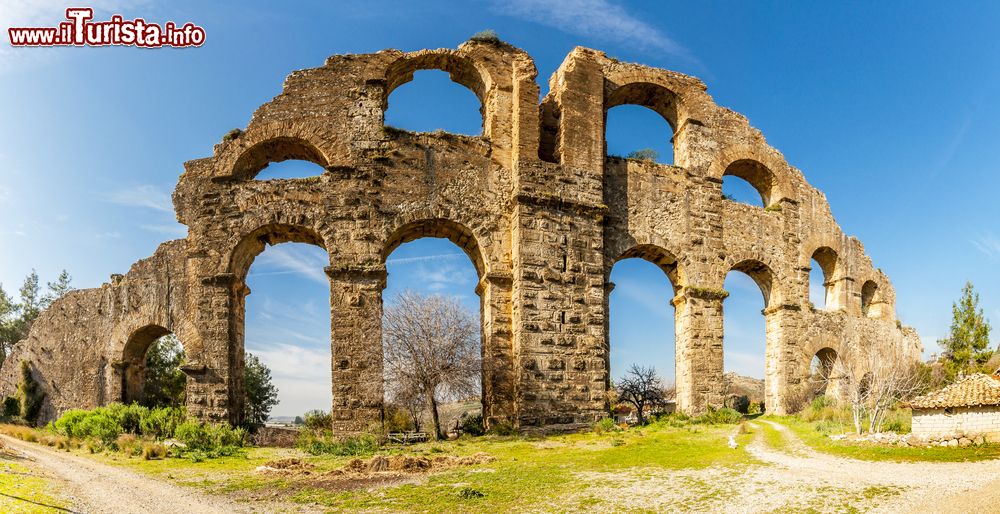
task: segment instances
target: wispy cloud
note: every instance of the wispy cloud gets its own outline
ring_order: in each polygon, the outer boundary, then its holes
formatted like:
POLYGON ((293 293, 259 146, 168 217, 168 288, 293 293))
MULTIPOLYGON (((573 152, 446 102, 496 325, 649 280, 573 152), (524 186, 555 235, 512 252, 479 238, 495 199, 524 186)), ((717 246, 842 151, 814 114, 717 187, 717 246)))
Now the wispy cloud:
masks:
POLYGON ((4 204, 8 202, 12 195, 11 190, 8 186, 0 185, 0 205, 4 204))
POLYGON ((279 404, 272 413, 276 415, 300 415, 307 410, 316 408, 329 410, 332 401, 331 382, 331 356, 329 350, 319 350, 283 343, 267 343, 248 341, 247 349, 262 360, 272 371, 274 383, 278 387, 279 397, 279 404))
POLYGON ((633 47, 637 46, 645 50, 664 52, 676 56, 695 61, 689 51, 657 28, 630 13, 623 7, 607 0, 566 0, 559 2, 548 0, 509 0, 503 2, 496 0, 492 3, 494 11, 498 14, 512 16, 555 28, 566 33, 624 44, 633 47))
POLYGON ((137 185, 117 190, 109 194, 105 199, 108 202, 123 206, 150 209, 163 212, 168 212, 173 213, 173 206, 170 193, 162 189, 152 185, 137 185))
POLYGON ((459 253, 451 253, 449 254, 441 254, 415 257, 401 258, 394 258, 386 260, 386 264, 393 265, 402 265, 432 261, 439 261, 464 258, 468 258, 465 254, 459 253))
POLYGON ((140 228, 147 231, 179 237, 186 237, 187 233, 187 227, 179 223, 171 223, 167 224, 146 224, 140 225, 140 228))
POLYGON ((981 235, 971 240, 971 242, 976 249, 993 259, 1000 259, 1000 239, 994 234, 990 233, 981 235))
POLYGON ((304 248, 294 245, 280 245, 267 249, 257 260, 254 267, 251 271, 251 276, 263 276, 285 274, 294 274, 302 276, 319 284, 328 285, 330 280, 323 269, 329 264, 322 252, 318 251, 309 251, 313 248, 304 248))

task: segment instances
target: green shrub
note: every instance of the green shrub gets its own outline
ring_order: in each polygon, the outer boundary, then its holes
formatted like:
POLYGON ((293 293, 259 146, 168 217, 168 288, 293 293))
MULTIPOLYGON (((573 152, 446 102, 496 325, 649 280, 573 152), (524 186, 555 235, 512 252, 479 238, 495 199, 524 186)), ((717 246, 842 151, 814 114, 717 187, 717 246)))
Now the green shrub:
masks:
POLYGON ((31 369, 31 365, 26 361, 21 361, 20 365, 22 377, 18 390, 20 405, 19 411, 22 418, 30 424, 34 425, 37 421, 39 415, 46 395, 41 390, 40 384, 35 380, 31 369))
POLYGON ((134 434, 126 433, 118 436, 113 443, 113 447, 117 448, 122 453, 129 457, 136 456, 141 453, 142 442, 134 434))
POLYGON ((185 455, 196 461, 223 456, 233 455, 239 452, 245 443, 247 433, 245 429, 241 427, 234 428, 226 424, 213 425, 190 421, 186 421, 177 426, 174 435, 175 439, 184 445, 183 449, 178 451, 179 456, 185 455))
POLYGON ((501 41, 496 31, 492 29, 486 29, 477 32, 470 37, 470 40, 480 42, 497 43, 501 41))
POLYGON ((763 413, 763 407, 761 402, 751 402, 747 410, 747 414, 752 416, 753 415, 758 415, 763 413))
POLYGON ((501 421, 492 425, 488 431, 489 434, 500 436, 510 436, 517 435, 518 431, 511 422, 507 421, 501 421))
POLYGON ((331 414, 321 410, 313 410, 305 413, 304 418, 304 424, 307 429, 314 430, 327 430, 331 429, 333 422, 332 416, 331 414))
POLYGON ((610 432, 616 432, 621 430, 612 418, 603 418, 593 424, 592 429, 596 434, 602 434, 610 432))
POLYGON ((153 438, 157 440, 161 440, 173 437, 177 426, 183 422, 185 417, 184 409, 179 408, 169 407, 150 409, 148 413, 140 422, 140 431, 142 435, 153 438))
POLYGON ((830 420, 824 420, 816 423, 815 427, 816 431, 821 433, 827 435, 839 430, 841 426, 840 424, 830 420))
POLYGON ((377 438, 369 434, 363 434, 356 436, 341 438, 334 437, 328 433, 320 434, 307 431, 302 433, 297 441, 297 447, 302 450, 313 455, 359 456, 373 454, 380 446, 377 438))
POLYGON ((142 444, 142 450, 141 455, 144 460, 157 460, 165 458, 167 454, 167 450, 165 446, 159 443, 146 442, 142 444))
POLYGON ((659 153, 655 150, 650 148, 645 148, 630 152, 627 156, 628 159, 641 160, 643 161, 656 162, 659 157, 659 153))
POLYGON ((475 414, 463 418, 461 422, 461 432, 475 436, 482 436, 485 432, 483 418, 482 414, 475 414))
POLYGON ((15 397, 9 396, 4 398, 3 402, 2 411, 2 415, 6 417, 15 417, 20 416, 20 401, 15 397))
POLYGON ((743 420, 743 416, 735 410, 728 408, 717 409, 709 405, 708 412, 691 420, 695 423, 712 425, 719 424, 735 424, 739 423, 743 420))

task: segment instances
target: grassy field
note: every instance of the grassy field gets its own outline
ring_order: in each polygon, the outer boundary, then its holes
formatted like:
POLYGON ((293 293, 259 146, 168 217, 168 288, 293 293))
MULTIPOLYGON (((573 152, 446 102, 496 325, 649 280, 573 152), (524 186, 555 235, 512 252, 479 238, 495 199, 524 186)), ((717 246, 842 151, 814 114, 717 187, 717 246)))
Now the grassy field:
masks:
POLYGON ((737 469, 753 462, 744 448, 753 434, 739 434, 740 448, 733 450, 727 446, 728 435, 738 428, 734 425, 707 426, 691 425, 684 427, 656 426, 602 434, 584 433, 541 438, 503 437, 486 437, 385 449, 383 455, 403 454, 432 457, 449 455, 458 456, 486 453, 498 460, 487 464, 457 467, 439 472, 405 474, 399 477, 349 480, 324 478, 326 473, 344 467, 352 457, 311 456, 291 449, 249 448, 244 456, 214 459, 198 462, 182 459, 147 461, 114 453, 94 455, 99 460, 204 489, 212 493, 226 493, 250 500, 259 498, 280 499, 297 503, 313 503, 339 510, 378 510, 383 509, 430 512, 492 512, 523 509, 524 505, 541 504, 572 492, 578 503, 569 508, 586 508, 599 501, 580 493, 582 482, 574 477, 576 473, 612 471, 629 468, 693 469, 714 466, 737 469), (272 474, 254 472, 257 467, 278 459, 297 457, 314 467, 308 473, 272 474))
POLYGON ((54 485, 51 481, 36 474, 32 470, 10 454, 0 452, 0 512, 9 513, 49 513, 62 511, 68 507, 66 503, 54 496, 54 485))
MULTIPOLYGON (((805 422, 793 416, 767 418, 783 424, 793 431, 806 444, 815 450, 844 457, 873 461, 930 462, 951 462, 974 461, 1000 458, 1000 444, 975 445, 966 447, 934 447, 928 448, 887 446, 868 443, 856 443, 834 440, 817 430, 817 422, 805 422)), ((845 424, 844 431, 850 431, 853 427, 845 424)))

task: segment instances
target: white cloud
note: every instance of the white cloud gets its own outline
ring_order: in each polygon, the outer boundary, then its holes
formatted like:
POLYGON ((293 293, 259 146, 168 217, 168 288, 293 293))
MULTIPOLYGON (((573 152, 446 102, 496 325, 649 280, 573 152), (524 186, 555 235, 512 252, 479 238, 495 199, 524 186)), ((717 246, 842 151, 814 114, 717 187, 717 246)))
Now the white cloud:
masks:
POLYGON ((262 345, 248 342, 247 351, 259 357, 272 371, 273 380, 279 391, 279 405, 273 410, 272 415, 300 415, 310 409, 317 409, 329 410, 332 404, 331 379, 331 357, 329 351, 316 350, 283 343, 262 345))
POLYGON ((468 257, 464 254, 460 253, 451 253, 449 254, 442 254, 403 258, 392 258, 387 260, 385 264, 398 265, 405 265, 422 262, 448 260, 468 257))
POLYGON ((692 60, 695 60, 686 49, 655 27, 631 14, 621 6, 606 0, 566 0, 559 2, 548 0, 511 0, 506 2, 494 1, 493 5, 495 13, 516 17, 544 25, 550 26, 567 33, 606 40, 631 46, 638 46, 644 49, 663 52, 692 60))
POLYGON ((764 378, 765 361, 763 353, 744 353, 727 350, 724 354, 724 364, 726 372, 734 372, 741 375, 757 378, 764 378))
POLYGON ((982 235, 973 239, 971 242, 975 248, 989 257, 995 259, 1000 258, 1000 239, 995 235, 991 233, 982 235))
POLYGON ((127 188, 120 189, 111 193, 106 197, 106 201, 123 206, 150 209, 158 211, 174 213, 173 205, 170 193, 152 185, 138 185, 127 188))
POLYGON ((172 223, 170 224, 144 224, 139 226, 144 230, 179 237, 187 237, 187 227, 179 223, 172 223))
POLYGON ((330 280, 323 269, 329 264, 322 252, 316 251, 311 248, 303 248, 297 245, 278 245, 267 249, 264 253, 260 255, 251 271, 251 276, 262 276, 286 274, 297 274, 320 284, 328 285, 330 280))

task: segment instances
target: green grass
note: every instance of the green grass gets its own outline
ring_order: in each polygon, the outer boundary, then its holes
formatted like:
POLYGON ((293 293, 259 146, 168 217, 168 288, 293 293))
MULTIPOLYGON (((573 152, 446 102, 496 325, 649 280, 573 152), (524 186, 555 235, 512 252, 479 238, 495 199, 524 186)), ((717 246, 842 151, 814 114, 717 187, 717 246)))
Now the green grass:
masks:
POLYGON ((34 474, 28 467, 8 458, 0 458, 0 512, 11 513, 44 513, 59 512, 70 507, 67 503, 53 496, 54 485, 48 480, 34 474))
POLYGON ((575 476, 579 472, 601 472, 630 469, 687 469, 720 466, 738 471, 753 462, 745 448, 752 438, 751 434, 739 434, 740 449, 731 450, 726 443, 734 425, 690 425, 679 427, 656 425, 643 428, 603 434, 583 433, 540 438, 490 436, 383 449, 378 453, 422 455, 432 458, 441 455, 470 455, 483 452, 497 458, 493 463, 450 469, 439 472, 407 475, 405 483, 380 487, 364 485, 354 490, 345 491, 316 480, 325 471, 341 468, 354 457, 312 456, 295 449, 249 448, 244 456, 218 458, 198 462, 182 459, 147 461, 114 453, 86 456, 111 464, 125 467, 217 494, 231 494, 242 497, 267 496, 276 491, 282 499, 300 503, 314 503, 337 511, 372 510, 439 512, 497 512, 523 510, 525 505, 544 505, 548 500, 569 494, 579 499, 581 509, 596 501, 586 494, 586 481, 575 476), (295 456, 317 467, 309 475, 294 477, 256 473, 254 469, 268 461, 295 456))
POLYGON ((765 422, 759 422, 756 424, 762 428, 764 441, 769 446, 778 450, 785 450, 789 446, 789 442, 785 436, 777 429, 765 422))
MULTIPOLYGON (((1000 444, 975 445, 966 447, 903 447, 880 445, 869 443, 854 443, 843 441, 836 441, 816 430, 816 422, 805 422, 795 417, 787 416, 785 417, 771 417, 776 421, 785 425, 801 438, 803 442, 815 450, 844 457, 873 461, 891 461, 914 462, 923 461, 946 462, 979 461, 1000 458, 1000 444)), ((845 430, 850 431, 853 427, 845 424, 845 430)))

